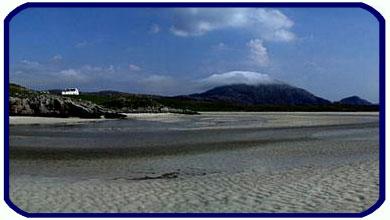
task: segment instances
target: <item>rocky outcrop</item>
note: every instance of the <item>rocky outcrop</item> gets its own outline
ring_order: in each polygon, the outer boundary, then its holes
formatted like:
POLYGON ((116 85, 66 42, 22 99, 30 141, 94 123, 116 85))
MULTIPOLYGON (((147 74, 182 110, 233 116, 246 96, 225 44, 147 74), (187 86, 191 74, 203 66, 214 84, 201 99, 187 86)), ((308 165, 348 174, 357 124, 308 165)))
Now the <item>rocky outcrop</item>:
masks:
POLYGON ((9 114, 12 115, 38 116, 57 117, 69 117, 92 118, 98 118, 102 117, 109 118, 122 118, 127 117, 124 115, 109 109, 104 108, 91 102, 79 100, 72 99, 72 98, 53 95, 41 94, 37 94, 24 97, 9 97, 9 114))
POLYGON ((93 118, 124 118, 127 116, 120 113, 167 113, 190 114, 197 114, 197 112, 186 109, 172 108, 166 107, 154 99, 153 96, 145 95, 137 95, 111 91, 104 91, 92 93, 85 93, 81 96, 62 96, 60 90, 50 90, 49 92, 35 91, 19 85, 10 83, 9 111, 10 115, 40 116, 53 117, 70 117, 93 118), (99 104, 94 103, 87 100, 99 100, 99 104))

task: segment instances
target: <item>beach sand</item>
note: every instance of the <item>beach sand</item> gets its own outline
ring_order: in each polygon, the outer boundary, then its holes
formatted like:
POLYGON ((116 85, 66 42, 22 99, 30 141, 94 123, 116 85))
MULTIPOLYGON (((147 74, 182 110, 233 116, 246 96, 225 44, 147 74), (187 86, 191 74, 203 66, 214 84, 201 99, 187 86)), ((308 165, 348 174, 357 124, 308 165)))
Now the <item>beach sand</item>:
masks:
POLYGON ((45 125, 39 126, 15 125, 10 128, 10 198, 17 206, 28 212, 360 212, 370 208, 379 198, 379 133, 377 113, 204 113, 197 116, 175 115, 139 115, 123 120, 71 125, 45 125))
POLYGON ((22 116, 11 116, 10 115, 9 120, 10 125, 36 125, 57 124, 76 124, 81 123, 94 122, 104 120, 108 120, 106 119, 89 119, 72 117, 66 118, 45 117, 22 116))

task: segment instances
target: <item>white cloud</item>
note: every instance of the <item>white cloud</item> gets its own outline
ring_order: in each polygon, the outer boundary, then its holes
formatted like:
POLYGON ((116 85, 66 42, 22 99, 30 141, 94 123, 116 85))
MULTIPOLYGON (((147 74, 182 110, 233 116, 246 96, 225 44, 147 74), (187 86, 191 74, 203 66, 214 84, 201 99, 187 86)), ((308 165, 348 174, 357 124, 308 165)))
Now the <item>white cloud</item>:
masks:
POLYGON ((60 71, 60 74, 64 75, 62 76, 71 77, 76 77, 74 76, 78 77, 80 72, 78 70, 72 69, 68 69, 60 71))
POLYGON ((138 66, 133 64, 129 64, 128 67, 130 71, 140 71, 141 69, 142 68, 138 66))
POLYGON ((114 65, 109 65, 107 69, 107 72, 110 73, 115 73, 117 69, 114 65))
POLYGON ((221 42, 217 44, 212 46, 212 49, 219 51, 224 50, 230 49, 229 48, 225 43, 221 42))
POLYGON ((58 54, 54 56, 53 55, 52 60, 57 62, 62 60, 63 59, 62 55, 58 54))
POLYGON ((219 74, 213 74, 210 76, 199 81, 203 86, 208 87, 212 87, 224 85, 239 84, 246 84, 250 85, 265 84, 277 83, 279 82, 273 79, 269 76, 270 75, 255 72, 245 71, 230 71, 232 72, 228 72, 219 74))
POLYGON ((295 39, 295 35, 291 32, 283 29, 281 29, 270 33, 269 34, 268 38, 270 39, 274 39, 274 41, 282 41, 287 42, 291 41, 295 39))
POLYGON ((103 66, 98 66, 84 65, 78 69, 83 75, 96 76, 94 77, 98 76, 102 77, 105 76, 112 77, 112 74, 114 74, 118 72, 119 69, 120 68, 113 65, 103 66))
POLYGON ((78 48, 83 48, 88 46, 90 44, 86 41, 81 41, 83 42, 79 42, 75 44, 75 47, 78 48))
MULTIPOLYGON (((103 82, 101 83, 107 82, 107 80, 111 80, 110 78, 120 77, 118 75, 117 76, 118 68, 113 65, 103 66, 101 66, 83 65, 83 66, 76 68, 71 68, 60 70, 54 72, 58 80, 70 81, 74 83, 84 83, 88 82, 92 84, 99 80, 103 82)), ((52 75, 49 71, 48 74, 52 75)))
POLYGON ((191 34, 190 32, 183 30, 181 30, 173 26, 173 27, 170 28, 170 30, 174 35, 182 37, 185 37, 193 35, 193 36, 196 35, 201 35, 199 34, 191 34))
POLYGON ((183 85, 179 84, 177 80, 169 76, 165 75, 154 74, 152 75, 148 75, 140 76, 140 78, 136 79, 135 79, 137 84, 141 86, 143 91, 149 91, 146 93, 157 94, 169 94, 176 90, 177 89, 183 85))
POLYGON ((250 61, 257 65, 263 66, 267 66, 269 63, 269 59, 268 55, 267 48, 264 47, 263 42, 262 40, 258 39, 251 39, 247 44, 248 49, 249 47, 249 57, 250 61))
POLYGON ((84 41, 77 42, 74 46, 77 48, 84 48, 94 46, 97 44, 99 44, 103 42, 104 42, 105 39, 103 38, 95 38, 97 39, 82 40, 84 41))
POLYGON ((171 77, 163 75, 160 75, 155 74, 148 76, 141 80, 139 80, 146 84, 153 85, 157 85, 161 86, 168 85, 172 84, 174 81, 171 77))
POLYGON ((247 19, 242 16, 242 9, 232 9, 228 8, 224 9, 212 8, 181 8, 179 9, 175 9, 174 18, 174 24, 171 29, 173 33, 179 36, 197 36, 202 35, 210 31, 224 28, 229 27, 242 26, 240 25, 246 22, 241 19, 247 19))
POLYGON ((155 24, 151 25, 149 29, 149 33, 154 34, 156 34, 160 32, 161 30, 159 25, 155 24))
POLYGON ((80 70, 82 69, 76 69, 70 68, 68 69, 60 70, 60 71, 56 73, 55 72, 53 76, 50 77, 55 77, 55 79, 64 83, 66 82, 70 83, 74 83, 77 84, 83 82, 87 82, 88 80, 88 74, 84 74, 86 73, 80 70))
POLYGON ((39 62, 35 61, 28 60, 24 59, 25 60, 21 60, 20 63, 25 67, 29 68, 33 68, 40 67, 41 65, 39 62))
POLYGON ((247 8, 181 8, 174 11, 174 23, 171 28, 171 32, 176 35, 181 37, 196 36, 201 36, 211 31, 229 28, 246 28, 252 32, 256 33, 260 37, 266 40, 273 41, 292 41, 295 37, 294 33, 290 30, 294 23, 291 19, 290 19, 279 10, 258 8, 259 9, 247 8))
POLYGON ((85 65, 83 66, 79 69, 84 70, 81 72, 93 72, 102 71, 103 69, 103 67, 97 66, 85 65))

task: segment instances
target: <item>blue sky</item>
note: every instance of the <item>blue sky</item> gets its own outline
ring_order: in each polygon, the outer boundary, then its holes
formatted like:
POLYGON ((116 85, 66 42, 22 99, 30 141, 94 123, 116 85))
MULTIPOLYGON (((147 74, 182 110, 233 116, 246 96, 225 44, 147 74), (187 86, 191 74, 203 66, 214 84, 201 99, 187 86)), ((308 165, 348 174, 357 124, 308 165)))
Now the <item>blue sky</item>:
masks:
POLYGON ((215 86, 231 83, 268 83, 277 80, 306 89, 319 96, 332 100, 337 100, 347 96, 357 95, 377 103, 379 95, 379 22, 366 10, 355 8, 301 8, 146 8, 31 8, 23 11, 12 19, 10 26, 10 81, 36 89, 44 89, 77 87, 84 91, 109 90, 167 95, 177 95, 203 91, 215 86))

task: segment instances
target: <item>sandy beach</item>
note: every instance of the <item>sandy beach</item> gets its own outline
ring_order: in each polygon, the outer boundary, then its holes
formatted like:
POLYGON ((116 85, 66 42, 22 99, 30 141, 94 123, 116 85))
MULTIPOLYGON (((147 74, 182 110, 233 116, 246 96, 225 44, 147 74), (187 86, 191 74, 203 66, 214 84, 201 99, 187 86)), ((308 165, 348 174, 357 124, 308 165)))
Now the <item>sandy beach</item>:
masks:
POLYGON ((24 120, 17 118, 11 119, 10 136, 10 198, 17 206, 28 212, 360 212, 366 210, 377 201, 379 193, 379 113, 290 113, 263 112, 259 113, 217 113, 207 112, 198 115, 154 114, 134 114, 123 120, 104 120, 88 123, 74 119, 68 123, 38 118, 32 123, 16 123, 24 120))
POLYGON ((63 118, 47 117, 43 117, 23 116, 11 116, 10 115, 9 120, 10 125, 43 125, 64 124, 77 124, 82 123, 95 122, 103 120, 109 120, 107 119, 89 119, 72 117, 68 118, 63 118))

